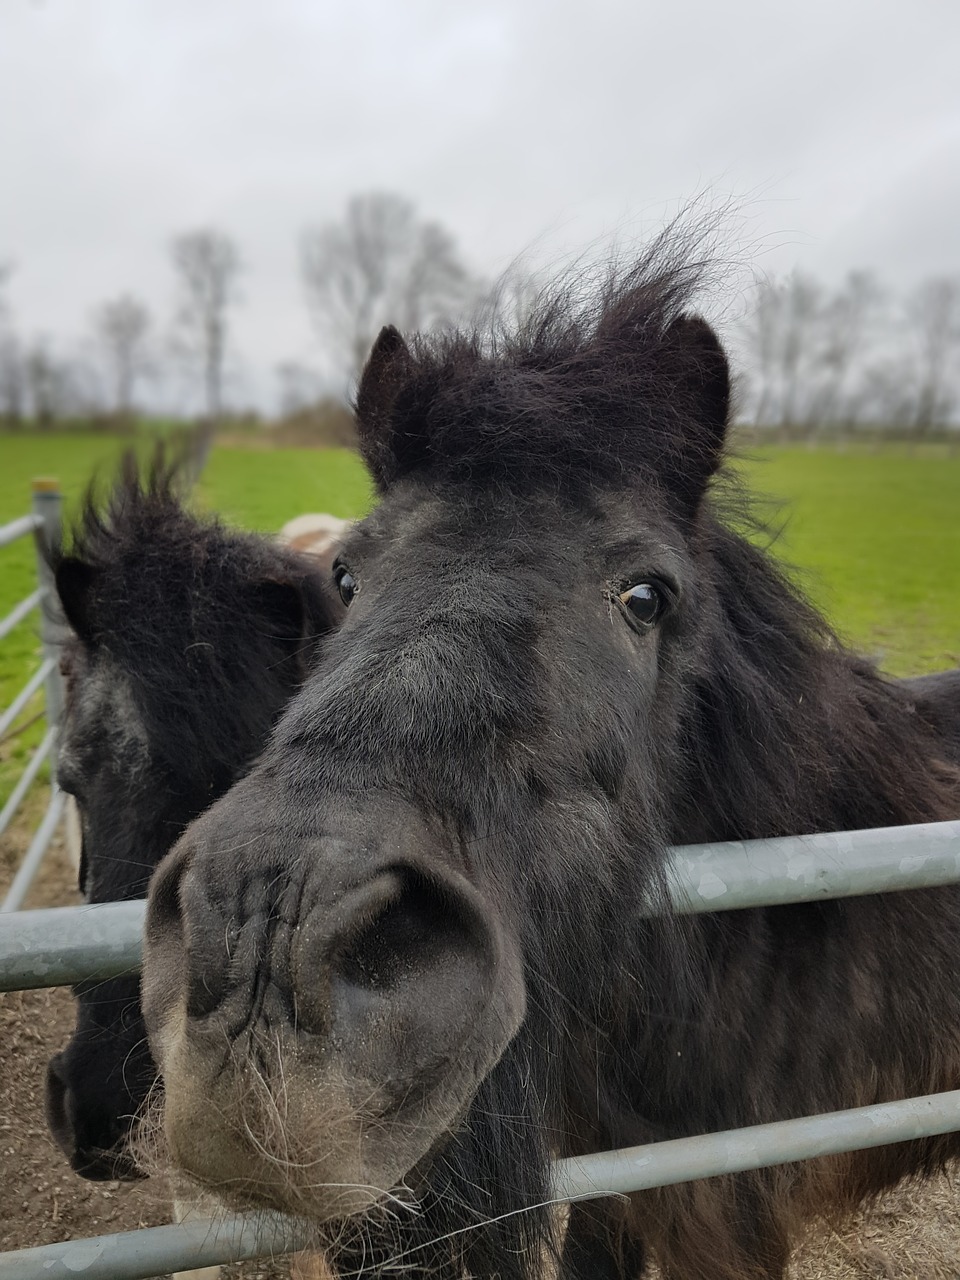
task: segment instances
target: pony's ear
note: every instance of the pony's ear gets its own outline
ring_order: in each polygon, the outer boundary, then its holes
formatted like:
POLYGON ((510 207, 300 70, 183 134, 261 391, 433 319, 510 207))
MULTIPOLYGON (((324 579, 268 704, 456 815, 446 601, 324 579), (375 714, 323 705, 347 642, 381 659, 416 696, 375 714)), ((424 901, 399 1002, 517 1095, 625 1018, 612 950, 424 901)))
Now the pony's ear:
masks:
POLYGON ((92 620, 92 597, 96 588, 97 570, 74 556, 65 556, 56 563, 54 574, 56 592, 69 625, 82 641, 89 642, 93 639, 94 631, 92 620))
POLYGON ((665 330, 662 341, 666 350, 667 364, 673 371, 673 394, 684 419, 683 434, 676 450, 668 450, 666 456, 675 462, 667 482, 693 514, 696 510, 711 477, 720 465, 727 431, 731 394, 729 364, 719 339, 709 324, 699 316, 683 316, 677 318, 665 330))
POLYGON ((392 416, 398 395, 412 369, 412 358, 404 338, 393 325, 383 327, 375 342, 360 378, 355 405, 361 452, 378 486, 382 490, 389 479, 393 454, 393 435, 392 416))

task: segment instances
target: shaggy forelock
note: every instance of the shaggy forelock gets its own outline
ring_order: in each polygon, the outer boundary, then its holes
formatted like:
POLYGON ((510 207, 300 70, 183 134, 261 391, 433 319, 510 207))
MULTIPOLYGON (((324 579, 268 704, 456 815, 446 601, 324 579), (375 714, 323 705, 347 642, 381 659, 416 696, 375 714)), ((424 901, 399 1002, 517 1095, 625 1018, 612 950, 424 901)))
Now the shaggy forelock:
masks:
MULTIPOLYGON (((642 257, 628 266, 611 265, 598 272, 575 272, 541 295, 528 315, 511 328, 494 316, 486 326, 412 337, 409 348, 385 370, 375 351, 356 398, 359 428, 365 456, 381 484, 411 471, 473 482, 503 478, 512 487, 574 487, 636 473, 654 481, 681 466, 698 470, 694 455, 713 444, 704 437, 696 364, 703 357, 683 340, 680 327, 713 265, 701 230, 685 235, 674 227, 659 237, 642 257)), ((704 380, 715 370, 703 369, 704 380)))

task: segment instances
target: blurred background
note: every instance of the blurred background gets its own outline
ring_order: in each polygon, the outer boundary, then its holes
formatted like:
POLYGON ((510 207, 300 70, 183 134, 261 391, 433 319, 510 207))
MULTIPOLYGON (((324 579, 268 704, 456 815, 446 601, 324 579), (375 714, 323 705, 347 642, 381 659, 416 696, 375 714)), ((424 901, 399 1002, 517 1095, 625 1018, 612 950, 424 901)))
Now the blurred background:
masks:
POLYGON ((664 6, 603 0, 590 6, 522 0, 469 4, 225 0, 4 1, 0 16, 0 262, 3 266, 0 410, 7 425, 103 422, 117 416, 288 418, 328 397, 342 400, 376 330, 387 319, 409 329, 456 318, 507 271, 518 288, 569 260, 641 243, 690 202, 720 211, 718 252, 732 265, 718 302, 729 338, 740 349, 742 419, 795 430, 872 424, 929 434, 954 420, 960 348, 960 92, 957 87, 960 11, 951 0, 853 0, 776 6, 744 0, 717 7, 693 0, 664 6))
MULTIPOLYGON (((28 513, 35 476, 57 480, 67 521, 95 470, 107 477, 121 450, 175 434, 197 445, 196 504, 240 525, 271 532, 304 511, 354 518, 369 510, 373 493, 355 451, 350 395, 371 341, 384 322, 412 330, 453 323, 501 297, 520 315, 553 272, 635 251, 678 215, 713 221, 718 280, 702 302, 735 359, 739 464, 754 488, 778 501, 776 550, 844 637, 898 676, 960 664, 960 12, 956 0, 727 1, 497 0, 475 3, 288 0, 0 0, 0 526, 28 513)), ((81 1182, 66 1172, 46 1133, 33 1076, 72 1018, 66 993, 7 998, 0 1011, 3 1050, 1 1248, 164 1220, 166 1195, 81 1182)), ((952 1183, 897 1241, 856 1232, 803 1276, 957 1276, 960 1196, 952 1183), (947 1240, 941 1271, 932 1244, 936 1230, 947 1240)), ((46 732, 40 690, 0 734, 0 807, 6 803, 46 732)), ((11 624, 0 648, 0 711, 9 706, 42 655, 36 611, 11 624)), ((5 888, 48 803, 46 764, 0 839, 0 888, 5 888)), ((29 536, 0 549, 0 619, 37 588, 35 549, 29 536)), ((75 872, 56 845, 29 904, 75 901, 75 872)))

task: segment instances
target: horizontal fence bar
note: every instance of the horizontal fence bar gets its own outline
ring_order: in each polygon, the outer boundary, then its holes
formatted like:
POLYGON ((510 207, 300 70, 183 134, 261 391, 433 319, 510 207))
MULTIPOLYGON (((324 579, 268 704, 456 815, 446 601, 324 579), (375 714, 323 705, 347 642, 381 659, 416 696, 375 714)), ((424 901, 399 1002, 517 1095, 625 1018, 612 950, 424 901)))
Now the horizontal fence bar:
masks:
MULTIPOLYGON (((558 1201, 581 1200, 631 1192, 800 1160, 881 1146, 960 1130, 960 1090, 941 1094, 697 1136, 557 1161, 553 1166, 552 1191, 558 1201)), ((0 1255, 0 1280, 33 1280, 40 1275, 54 1280, 81 1275, 88 1280, 144 1280, 159 1273, 282 1253, 310 1247, 310 1228, 294 1219, 257 1213, 59 1243, 0 1255)))
POLYGON ((0 640, 4 639, 31 611, 40 604, 46 592, 44 588, 38 588, 14 607, 11 611, 0 623, 0 640))
POLYGON ((22 537, 32 533, 43 525, 43 519, 39 515, 29 514, 0 526, 0 547, 5 546, 22 537))
POLYGON ((54 748, 57 732, 55 727, 50 727, 33 754, 0 814, 0 836, 4 832, 12 819, 44 761, 54 748))
POLYGON ((933 1095, 679 1139, 558 1161, 554 1168, 553 1184, 558 1200, 581 1200, 642 1190, 802 1160, 877 1147, 960 1130, 960 1089, 933 1095))
POLYGON ((65 1242, 0 1254, 0 1280, 37 1280, 41 1277, 93 1280, 143 1280, 168 1273, 293 1252, 307 1245, 313 1233, 292 1220, 264 1214, 231 1216, 220 1220, 201 1220, 65 1242))
MULTIPOLYGON (((960 819, 938 823, 819 835, 677 847, 671 851, 668 880, 672 908, 688 914, 845 897, 859 894, 934 887, 960 882, 960 819)), ((141 962, 144 903, 140 901, 22 913, 0 922, 0 990, 70 983, 132 970, 141 962), (39 968, 28 957, 36 955, 39 968)))
POLYGON ((672 908, 681 913, 694 913, 848 897, 899 890, 935 887, 960 881, 960 819, 941 822, 861 830, 676 847, 668 863, 668 879, 672 908))
POLYGON ((6 710, 0 717, 0 740, 32 697, 39 689, 47 677, 56 668, 56 659, 49 658, 44 661, 6 710))
POLYGON ((63 908, 51 908, 0 915, 0 991, 68 985, 87 979, 100 980, 136 972, 141 962, 144 900, 63 908))
POLYGON ((48 807, 20 865, 6 896, 0 904, 0 913, 19 911, 35 879, 45 853, 62 818, 66 802, 66 793, 54 786, 48 807))

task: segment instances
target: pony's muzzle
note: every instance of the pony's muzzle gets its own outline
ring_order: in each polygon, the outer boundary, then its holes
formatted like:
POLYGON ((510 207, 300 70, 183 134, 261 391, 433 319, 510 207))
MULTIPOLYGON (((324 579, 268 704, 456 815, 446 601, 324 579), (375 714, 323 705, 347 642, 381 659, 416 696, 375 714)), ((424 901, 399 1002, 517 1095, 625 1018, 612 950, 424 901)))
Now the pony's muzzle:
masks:
POLYGON ((501 958, 496 938, 478 897, 467 884, 447 874, 440 878, 408 863, 380 868, 371 878, 344 893, 334 905, 316 904, 295 937, 291 967, 294 1007, 298 1030, 308 1037, 328 1037, 350 1059, 354 1070, 400 1097, 414 1086, 420 1088, 462 1049, 478 1022, 483 1020, 498 983, 501 958))
POLYGON ((90 1103, 85 1104, 79 1092, 71 1086, 62 1054, 56 1054, 48 1063, 45 1091, 45 1108, 47 1124, 74 1172, 87 1179, 97 1181, 134 1181, 145 1176, 123 1148, 126 1132, 118 1128, 113 1118, 90 1103))
POLYGON ((280 1204, 278 1169, 285 1192, 319 1219, 358 1211, 409 1171, 466 1106, 479 1081, 499 1057, 525 1016, 525 991, 518 947, 495 907, 458 871, 429 856, 419 831, 365 834, 338 822, 336 833, 288 845, 285 864, 269 840, 247 840, 238 858, 236 843, 208 825, 209 815, 188 832, 155 873, 148 904, 142 1006, 152 1049, 165 1081, 165 1132, 174 1163, 233 1204, 280 1204))

